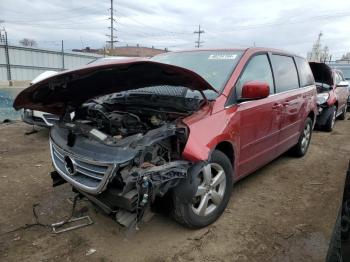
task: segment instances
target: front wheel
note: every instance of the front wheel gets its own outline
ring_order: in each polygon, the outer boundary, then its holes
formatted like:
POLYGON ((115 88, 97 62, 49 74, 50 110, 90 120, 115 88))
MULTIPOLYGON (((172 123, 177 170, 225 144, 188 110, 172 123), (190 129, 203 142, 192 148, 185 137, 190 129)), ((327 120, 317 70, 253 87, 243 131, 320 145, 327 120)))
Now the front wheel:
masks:
POLYGON ((305 155, 307 151, 311 140, 312 130, 313 123, 310 117, 308 117, 305 122, 304 127, 300 135, 298 142, 291 150, 292 154, 297 157, 301 157, 305 155))
POLYGON ((329 116, 324 126, 323 127, 324 130, 328 132, 331 132, 333 129, 335 124, 336 118, 337 110, 336 106, 331 106, 333 107, 329 108, 330 112, 329 116))
POLYGON ((187 179, 182 182, 174 191, 173 200, 174 198, 174 205, 173 216, 176 221, 190 228, 199 228, 204 227, 212 223, 218 219, 228 204, 232 189, 232 176, 233 172, 231 163, 227 156, 220 151, 214 150, 210 159, 205 165, 199 165, 195 166, 189 171, 187 179))

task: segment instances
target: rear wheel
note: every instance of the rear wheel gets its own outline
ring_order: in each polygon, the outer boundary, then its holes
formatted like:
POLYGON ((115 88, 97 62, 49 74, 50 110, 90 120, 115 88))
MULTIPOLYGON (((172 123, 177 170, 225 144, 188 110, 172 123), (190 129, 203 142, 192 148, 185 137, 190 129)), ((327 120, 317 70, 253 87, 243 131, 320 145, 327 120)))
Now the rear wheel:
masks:
POLYGON ((345 120, 347 111, 347 104, 346 104, 341 114, 338 118, 341 120, 345 120))
POLYGON ((233 173, 231 164, 227 156, 220 151, 214 150, 209 161, 203 166, 196 166, 189 171, 188 178, 174 190, 174 207, 173 216, 176 221, 190 228, 199 228, 207 226, 217 220, 223 212, 227 205, 232 191, 232 175, 233 173))
POLYGON ((307 151, 311 140, 312 130, 313 123, 310 117, 308 117, 305 122, 303 131, 301 133, 298 142, 291 150, 291 151, 294 156, 301 157, 305 155, 307 151))

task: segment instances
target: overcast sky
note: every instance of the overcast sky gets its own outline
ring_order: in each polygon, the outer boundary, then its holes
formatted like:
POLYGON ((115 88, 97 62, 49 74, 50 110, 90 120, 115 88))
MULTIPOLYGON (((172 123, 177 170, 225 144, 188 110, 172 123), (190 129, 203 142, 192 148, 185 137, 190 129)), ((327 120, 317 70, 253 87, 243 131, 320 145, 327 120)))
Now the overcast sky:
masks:
MULTIPOLYGON (((344 52, 350 52, 350 0, 296 0, 292 1, 274 0, 251 0, 239 1, 217 0, 213 1, 177 0, 166 1, 156 0, 115 0, 114 8, 117 22, 116 27, 119 41, 118 46, 129 44, 133 45, 137 44, 173 50, 193 48, 197 36, 192 33, 201 25, 205 32, 202 37, 204 47, 232 47, 251 46, 255 45, 285 49, 305 56, 315 41, 319 32, 323 32, 322 43, 328 46, 334 58, 340 57, 344 52)), ((76 0, 72 1, 50 0, 0 0, 0 19, 5 21, 2 25, 6 27, 9 39, 14 43, 23 38, 31 38, 36 40, 40 46, 55 49, 60 48, 60 40, 65 40, 65 49, 88 47, 97 48, 104 46, 108 33, 110 0, 76 0)))

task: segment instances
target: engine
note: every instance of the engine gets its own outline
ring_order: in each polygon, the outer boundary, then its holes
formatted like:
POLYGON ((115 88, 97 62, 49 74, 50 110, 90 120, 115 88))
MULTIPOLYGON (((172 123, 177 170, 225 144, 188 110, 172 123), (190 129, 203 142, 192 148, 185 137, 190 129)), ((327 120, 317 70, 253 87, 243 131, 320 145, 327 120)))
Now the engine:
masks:
POLYGON ((96 103, 91 103, 86 105, 76 114, 75 121, 81 121, 86 124, 92 125, 101 131, 112 136, 117 137, 124 138, 124 137, 139 133, 143 134, 150 130, 158 127, 167 122, 167 117, 165 113, 154 112, 150 111, 137 109, 124 111, 111 109, 103 105, 96 103))

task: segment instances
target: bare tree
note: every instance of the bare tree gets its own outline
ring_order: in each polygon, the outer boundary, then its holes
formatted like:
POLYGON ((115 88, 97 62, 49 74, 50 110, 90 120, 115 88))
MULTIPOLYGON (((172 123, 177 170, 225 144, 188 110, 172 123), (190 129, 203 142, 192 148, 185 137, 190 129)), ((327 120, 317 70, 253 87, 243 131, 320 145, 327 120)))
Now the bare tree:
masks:
POLYGON ((342 55, 341 61, 342 60, 350 60, 350 52, 345 53, 347 54, 342 55))
POLYGON ((35 40, 26 38, 24 38, 18 42, 20 43, 20 44, 27 47, 32 47, 37 46, 37 42, 35 40))

